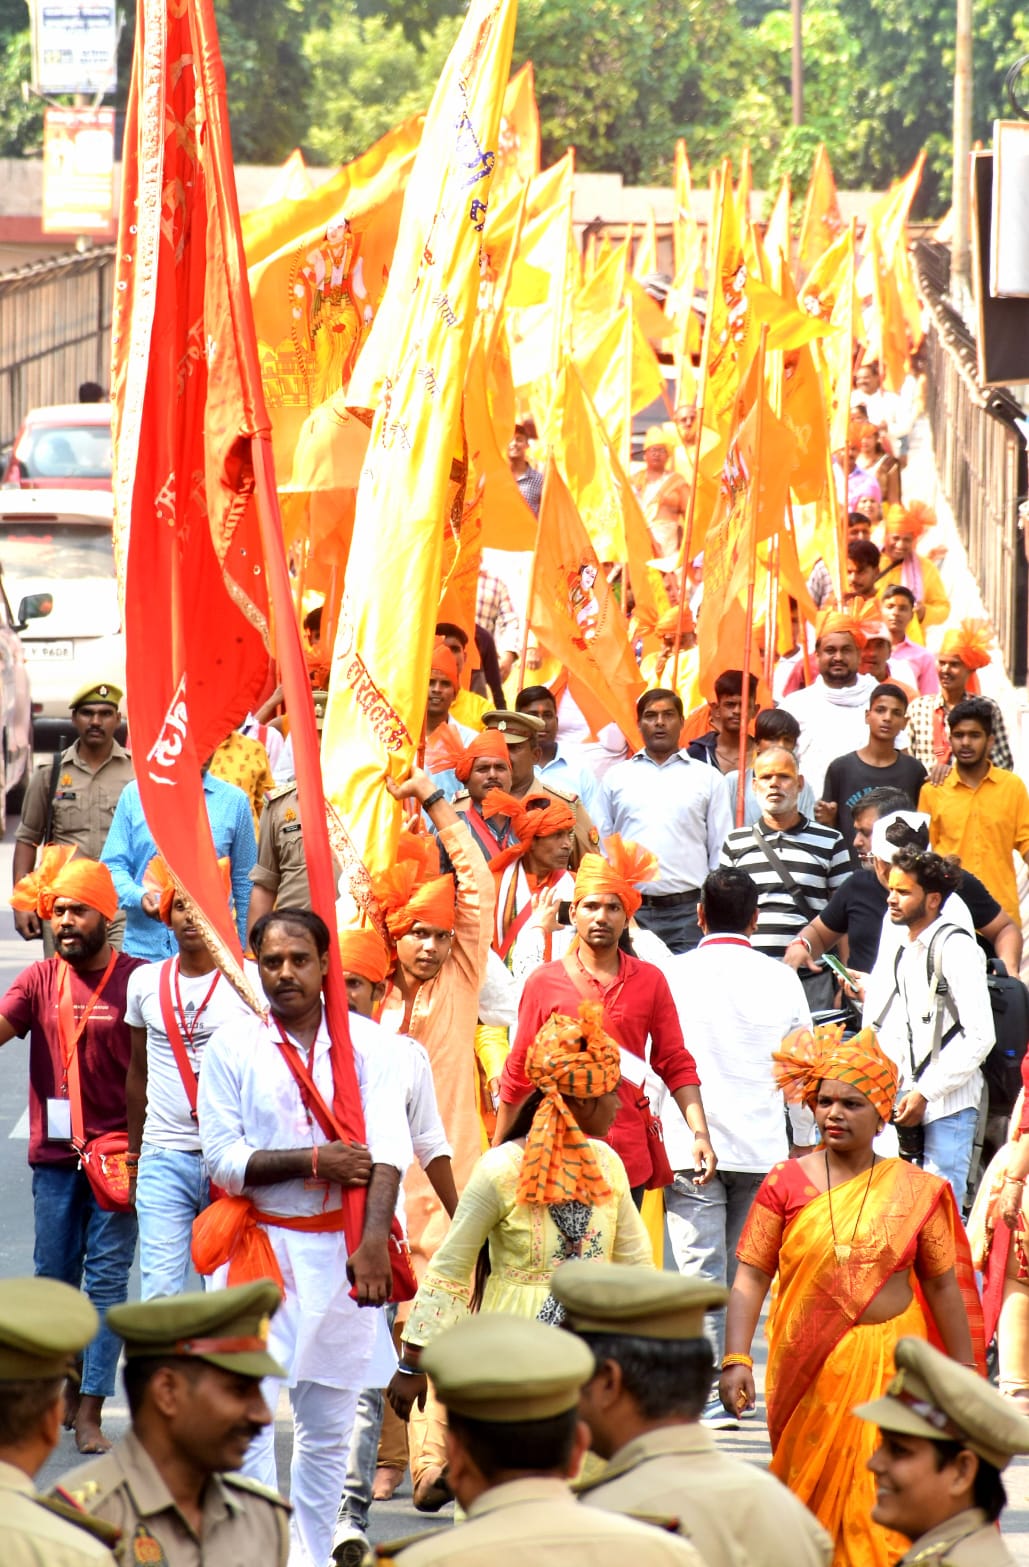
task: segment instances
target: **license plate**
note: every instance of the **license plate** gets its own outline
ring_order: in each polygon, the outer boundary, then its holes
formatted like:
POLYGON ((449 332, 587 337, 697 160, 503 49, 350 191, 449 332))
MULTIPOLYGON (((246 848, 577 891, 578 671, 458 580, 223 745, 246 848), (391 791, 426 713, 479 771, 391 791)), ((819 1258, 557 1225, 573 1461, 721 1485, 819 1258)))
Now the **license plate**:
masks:
POLYGON ((23 642, 24 654, 26 661, 52 661, 71 660, 73 656, 73 641, 34 642, 30 641, 23 642))

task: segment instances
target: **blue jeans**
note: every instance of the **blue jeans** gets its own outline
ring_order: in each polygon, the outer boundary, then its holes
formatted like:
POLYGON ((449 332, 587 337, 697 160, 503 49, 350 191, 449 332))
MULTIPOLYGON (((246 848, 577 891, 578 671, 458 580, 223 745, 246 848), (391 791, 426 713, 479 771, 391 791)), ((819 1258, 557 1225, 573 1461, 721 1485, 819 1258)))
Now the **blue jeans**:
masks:
POLYGON ((924 1124, 924 1152, 922 1164, 924 1169, 948 1180, 954 1192, 959 1210, 963 1210, 978 1114, 976 1107, 970 1107, 924 1124))
POLYGON ((139 1229, 141 1292, 142 1300, 181 1293, 187 1289, 191 1274, 191 1233, 193 1220, 210 1203, 210 1184, 205 1162, 201 1154, 149 1145, 144 1141, 138 1166, 136 1211, 139 1229))
POLYGON ((134 1257, 137 1231, 135 1215, 104 1211, 97 1202, 82 1170, 40 1165, 33 1167, 32 1182, 35 1227, 34 1266, 36 1276, 57 1279, 85 1292, 101 1317, 101 1329, 84 1352, 81 1387, 82 1396, 108 1397, 113 1394, 121 1341, 105 1327, 105 1310, 127 1300, 129 1274, 134 1257))
POLYGON ((645 904, 637 911, 636 918, 641 926, 659 936, 672 953, 679 954, 692 950, 699 945, 701 934, 697 916, 698 894, 688 902, 672 904, 645 904))
MULTIPOLYGON (((379 1389, 365 1389, 359 1396, 352 1433, 346 1480, 338 1512, 338 1523, 363 1533, 367 1532, 384 1410, 384 1392, 379 1389)), ((392 1332, 397 1313, 396 1302, 385 1307, 386 1322, 392 1332)))
MULTIPOLYGON (((666 1220, 670 1244, 678 1271, 685 1276, 697 1276, 731 1287, 737 1269, 736 1248, 754 1196, 764 1178, 764 1173, 723 1171, 719 1169, 711 1182, 703 1186, 697 1185, 689 1170, 676 1171, 673 1183, 664 1192, 666 1220)), ((716 1366, 720 1365, 724 1351, 725 1329, 725 1308, 716 1308, 705 1313, 705 1331, 713 1350, 716 1366)))

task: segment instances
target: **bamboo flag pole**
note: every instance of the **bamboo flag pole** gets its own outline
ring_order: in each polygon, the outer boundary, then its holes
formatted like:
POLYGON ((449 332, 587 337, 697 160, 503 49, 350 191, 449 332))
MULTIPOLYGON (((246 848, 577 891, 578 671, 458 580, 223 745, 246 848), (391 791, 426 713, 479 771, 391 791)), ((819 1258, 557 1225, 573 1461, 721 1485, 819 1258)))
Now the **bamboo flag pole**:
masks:
POLYGON ((758 401, 755 423, 755 448, 756 459, 750 481, 748 500, 750 515, 750 528, 747 597, 742 675, 740 740, 737 779, 736 827, 744 826, 745 798, 749 728, 747 720, 751 672, 757 551, 757 517, 762 445, 763 412, 765 403, 764 372, 768 326, 762 325, 758 353, 758 366, 756 378, 758 401))
POLYGON ((713 313, 713 299, 715 288, 721 289, 721 279, 716 274, 721 242, 724 183, 728 177, 728 160, 724 160, 720 171, 715 209, 716 218, 713 248, 708 273, 707 310, 702 346, 695 421, 697 437, 693 462, 687 513, 685 522, 671 681, 672 690, 677 690, 678 666, 686 597, 687 574, 692 557, 693 536, 700 457, 702 446, 704 403, 706 397, 713 313))

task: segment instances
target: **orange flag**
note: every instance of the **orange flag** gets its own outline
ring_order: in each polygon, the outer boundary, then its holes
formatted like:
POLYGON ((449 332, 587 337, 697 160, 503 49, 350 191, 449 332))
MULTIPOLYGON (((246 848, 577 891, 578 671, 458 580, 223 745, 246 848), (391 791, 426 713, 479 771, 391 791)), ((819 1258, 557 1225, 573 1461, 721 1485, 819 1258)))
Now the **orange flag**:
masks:
POLYGON ((627 624, 552 455, 546 462, 540 517, 540 532, 529 591, 528 619, 540 645, 563 665, 570 678, 589 694, 595 709, 585 714, 592 726, 614 721, 627 737, 636 734, 635 701, 645 687, 629 641, 627 624))
POLYGON ((820 144, 815 156, 812 174, 807 193, 798 246, 798 263, 802 277, 810 272, 820 258, 845 230, 840 212, 835 181, 825 144, 820 144))
POLYGON ((789 176, 784 175, 763 236, 765 251, 774 270, 776 263, 776 257, 781 253, 788 266, 790 260, 791 252, 790 212, 791 208, 791 190, 789 176))
POLYGON ((839 451, 846 445, 849 430, 854 341, 859 334, 859 304, 855 287, 855 258, 852 232, 849 228, 823 255, 806 280, 800 292, 801 305, 805 310, 838 328, 837 334, 823 340, 819 350, 825 375, 830 427, 830 450, 839 451))
POLYGON ((510 191, 534 179, 540 173, 540 122, 535 93, 534 67, 530 61, 511 77, 505 94, 498 135, 497 160, 494 176, 494 202, 505 199, 510 191))

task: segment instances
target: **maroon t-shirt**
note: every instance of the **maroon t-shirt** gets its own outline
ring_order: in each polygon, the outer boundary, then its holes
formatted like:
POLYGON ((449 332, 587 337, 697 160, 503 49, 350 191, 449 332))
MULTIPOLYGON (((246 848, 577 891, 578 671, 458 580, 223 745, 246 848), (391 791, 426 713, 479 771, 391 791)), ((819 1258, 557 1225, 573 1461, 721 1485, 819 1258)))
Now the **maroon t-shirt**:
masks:
MULTIPOLYGON (((46 1100, 65 1097, 63 1065, 58 1030, 58 958, 31 963, 0 1000, 0 1014, 19 1036, 30 1035, 29 1074, 30 1132, 28 1158, 31 1165, 74 1167, 78 1157, 67 1141, 47 1142, 46 1100)), ((127 1129, 126 1078, 131 1052, 131 1034, 125 1019, 127 979, 145 960, 120 953, 78 1043, 85 1136, 91 1138, 106 1132, 127 1129)), ((102 967, 81 978, 73 968, 69 976, 76 1023, 80 1020, 103 973, 102 967)))

